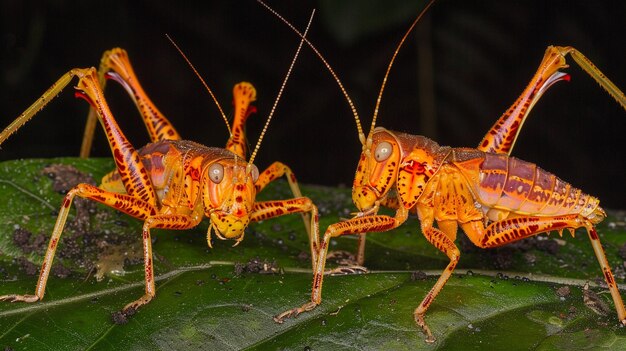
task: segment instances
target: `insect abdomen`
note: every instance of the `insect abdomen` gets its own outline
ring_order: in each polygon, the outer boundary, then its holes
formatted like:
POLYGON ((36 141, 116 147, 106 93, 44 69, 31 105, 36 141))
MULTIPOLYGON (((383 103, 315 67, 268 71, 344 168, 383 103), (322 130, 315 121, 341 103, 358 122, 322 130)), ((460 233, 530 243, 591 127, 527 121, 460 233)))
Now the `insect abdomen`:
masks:
POLYGON ((524 215, 550 216, 570 214, 579 214, 594 223, 600 222, 606 215, 600 207, 598 199, 583 192, 557 177, 553 174, 542 169, 533 164, 505 154, 483 153, 480 160, 475 158, 464 160, 456 159, 456 163, 468 179, 473 179, 472 189, 479 202, 484 206, 524 215))

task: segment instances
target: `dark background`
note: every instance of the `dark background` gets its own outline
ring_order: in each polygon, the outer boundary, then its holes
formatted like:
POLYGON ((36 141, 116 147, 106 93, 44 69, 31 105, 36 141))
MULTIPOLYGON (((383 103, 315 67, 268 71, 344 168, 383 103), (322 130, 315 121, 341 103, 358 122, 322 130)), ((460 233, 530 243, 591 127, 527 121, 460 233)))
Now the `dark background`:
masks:
MULTIPOLYGON (((117 46, 127 49, 144 88, 185 138, 212 146, 224 146, 228 133, 208 95, 164 35, 170 34, 195 64, 227 112, 231 110, 232 86, 243 79, 254 83, 258 91, 257 112, 248 123, 249 144, 254 145, 300 38, 254 1, 165 2, 144 0, 128 2, 55 0, 45 2, 5 0, 0 4, 0 124, 6 126, 68 69, 97 65, 104 50, 117 46)), ((396 130, 425 135, 444 145, 475 147, 496 119, 516 99, 535 72, 547 45, 570 45, 579 49, 622 89, 626 89, 626 24, 626 6, 623 1, 480 1, 442 0, 435 4, 400 53, 389 80, 381 108, 379 125, 396 130)), ((624 144, 622 136, 626 131, 626 113, 570 59, 572 83, 558 83, 540 101, 523 129, 513 155, 537 164, 602 200, 605 207, 623 209, 626 190, 624 144)), ((302 183, 350 186, 360 150, 352 115, 332 78, 311 51, 304 48, 255 163, 262 169, 277 159, 290 165, 302 183)), ((313 8, 318 10, 309 36, 337 71, 359 110, 366 132, 383 74, 398 41, 421 8, 424 1, 270 1, 272 7, 303 29, 313 8)), ((18 133, 1 146, 0 160, 32 157, 77 156, 88 104, 75 99, 69 88, 18 133)), ((110 84, 106 94, 117 118, 129 138, 138 147, 149 141, 132 103, 117 84, 110 84)), ((111 155, 103 135, 100 131, 92 153, 97 156, 111 155)))

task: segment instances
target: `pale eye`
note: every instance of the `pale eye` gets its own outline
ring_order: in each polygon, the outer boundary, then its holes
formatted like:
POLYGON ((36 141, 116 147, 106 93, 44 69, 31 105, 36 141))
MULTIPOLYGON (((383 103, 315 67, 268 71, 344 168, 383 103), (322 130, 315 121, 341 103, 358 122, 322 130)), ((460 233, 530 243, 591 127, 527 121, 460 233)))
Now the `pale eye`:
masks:
POLYGON ((259 172, 258 168, 254 165, 251 165, 251 174, 253 182, 254 182, 255 184, 259 177, 259 172))
POLYGON ((384 141, 377 145, 374 156, 377 162, 381 162, 387 160, 390 156, 393 150, 393 149, 392 145, 388 142, 384 141))
POLYGON ((215 163, 210 166, 208 171, 210 179, 215 183, 218 184, 221 182, 224 176, 224 168, 221 164, 217 163, 215 163))

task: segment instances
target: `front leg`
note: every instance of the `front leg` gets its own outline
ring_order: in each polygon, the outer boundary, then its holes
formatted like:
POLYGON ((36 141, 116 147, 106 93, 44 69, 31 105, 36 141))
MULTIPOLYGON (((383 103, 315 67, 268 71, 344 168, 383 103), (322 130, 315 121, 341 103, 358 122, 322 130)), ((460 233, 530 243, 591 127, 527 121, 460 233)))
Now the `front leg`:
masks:
POLYGON ((260 202, 255 202, 251 215, 250 220, 256 222, 271 218, 294 213, 310 214, 310 223, 306 223, 307 232, 311 232, 309 239, 313 270, 317 261, 317 255, 319 248, 319 220, 318 209, 308 197, 299 197, 294 199, 260 202))
MULTIPOLYGON (((280 177, 285 176, 287 179, 292 192, 295 198, 301 198, 303 197, 296 178, 294 174, 289 167, 280 162, 275 162, 271 165, 260 174, 255 184, 257 193, 261 192, 269 183, 280 177)), ((305 212, 301 212, 304 225, 310 240, 313 240, 311 228, 308 226, 311 221, 306 210, 305 212)), ((313 236, 317 236, 317 234, 313 236)))
POLYGON ((387 231, 396 228, 406 221, 408 214, 408 210, 403 207, 399 207, 394 217, 382 215, 354 218, 347 221, 336 223, 329 226, 326 231, 318 253, 318 257, 313 274, 314 274, 312 287, 311 300, 300 307, 294 308, 281 313, 274 317, 274 321, 278 323, 283 323, 285 318, 290 318, 295 317, 304 312, 311 311, 321 303, 323 277, 325 272, 325 266, 330 239, 344 235, 387 231))

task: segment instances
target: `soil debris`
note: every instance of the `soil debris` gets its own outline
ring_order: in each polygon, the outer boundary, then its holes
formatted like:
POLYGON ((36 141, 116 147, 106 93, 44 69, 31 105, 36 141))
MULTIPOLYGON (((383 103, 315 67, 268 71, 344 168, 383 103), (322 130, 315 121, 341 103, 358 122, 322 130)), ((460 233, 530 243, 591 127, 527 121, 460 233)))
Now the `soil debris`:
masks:
MULTIPOLYGON (((52 187, 54 191, 64 194, 80 183, 85 183, 96 186, 97 184, 93 177, 80 171, 71 165, 53 164, 43 168, 41 173, 49 177, 53 182, 52 187)), ((76 215, 75 220, 67 224, 75 226, 80 231, 87 231, 89 224, 90 212, 95 211, 96 206, 95 202, 85 199, 76 197, 73 202, 76 209, 76 215)))
POLYGON ((270 262, 266 260, 262 260, 258 257, 256 257, 251 259, 245 264, 238 262, 235 263, 234 270, 236 276, 239 276, 245 273, 268 274, 277 274, 281 272, 281 270, 275 261, 270 262))
POLYGON ((608 315, 612 311, 609 307, 607 303, 603 300, 593 291, 589 289, 589 283, 586 283, 582 289, 583 295, 583 301, 586 306, 594 312, 599 315, 604 316, 608 315))
POLYGON ((556 295, 560 297, 566 297, 570 295, 571 294, 571 290, 569 286, 562 286, 556 290, 556 295))
POLYGON ((39 267, 28 260, 24 257, 20 257, 16 260, 20 270, 24 271, 25 274, 32 276, 36 275, 39 271, 39 267))
POLYGON ((424 280, 428 278, 427 274, 425 272, 421 271, 415 271, 411 273, 411 278, 410 276, 411 281, 413 281, 424 280))

